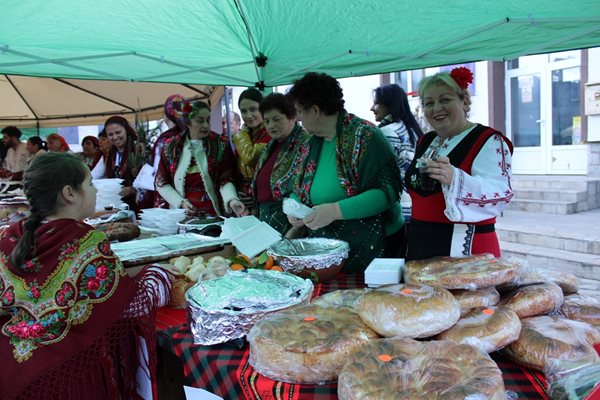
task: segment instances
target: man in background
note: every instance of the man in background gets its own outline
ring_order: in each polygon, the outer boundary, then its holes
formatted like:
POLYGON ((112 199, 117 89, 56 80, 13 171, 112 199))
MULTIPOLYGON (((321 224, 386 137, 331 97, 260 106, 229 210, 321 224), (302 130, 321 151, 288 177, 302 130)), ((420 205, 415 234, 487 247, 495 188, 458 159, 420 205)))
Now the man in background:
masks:
POLYGON ((6 157, 3 163, 3 167, 1 172, 0 177, 7 178, 11 181, 21 181, 23 178, 23 173, 27 166, 29 154, 26 148, 26 144, 20 141, 22 133, 16 126, 9 126, 2 129, 3 141, 8 148, 6 157))
POLYGON ((230 131, 228 135, 227 126, 227 120, 226 116, 223 117, 222 122, 222 130, 223 134, 229 136, 227 137, 231 137, 234 135, 240 130, 241 124, 241 120, 240 115, 235 112, 230 112, 229 115, 229 122, 231 130, 230 131))

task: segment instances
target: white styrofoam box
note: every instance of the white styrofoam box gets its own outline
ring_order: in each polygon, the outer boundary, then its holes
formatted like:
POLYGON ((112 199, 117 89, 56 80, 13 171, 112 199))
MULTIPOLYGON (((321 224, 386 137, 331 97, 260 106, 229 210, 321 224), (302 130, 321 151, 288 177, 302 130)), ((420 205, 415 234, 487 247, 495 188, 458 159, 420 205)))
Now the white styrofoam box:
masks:
POLYGON ((254 216, 246 216, 242 217, 237 217, 225 218, 223 228, 223 232, 222 236, 226 238, 232 238, 255 226, 259 225, 261 221, 254 216))
POLYGON ((374 258, 365 271, 365 283, 370 287, 386 284, 392 284, 399 283, 401 279, 405 260, 401 258, 374 258))
POLYGON ((272 245, 282 239, 282 237, 280 233, 265 222, 264 221, 254 225, 231 238, 231 242, 237 249, 239 251, 250 258, 254 257, 267 249, 272 245))

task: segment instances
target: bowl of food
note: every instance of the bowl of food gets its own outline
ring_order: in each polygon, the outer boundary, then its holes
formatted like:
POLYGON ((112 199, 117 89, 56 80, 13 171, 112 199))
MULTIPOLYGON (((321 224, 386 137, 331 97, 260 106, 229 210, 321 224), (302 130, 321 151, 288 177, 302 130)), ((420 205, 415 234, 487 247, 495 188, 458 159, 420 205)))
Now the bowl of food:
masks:
POLYGON ((345 261, 348 257, 349 253, 349 244, 342 240, 322 238, 302 238, 300 239, 284 239, 274 244, 267 250, 267 254, 273 257, 276 263, 281 266, 284 271, 321 282, 327 281, 335 278, 342 269, 345 261))

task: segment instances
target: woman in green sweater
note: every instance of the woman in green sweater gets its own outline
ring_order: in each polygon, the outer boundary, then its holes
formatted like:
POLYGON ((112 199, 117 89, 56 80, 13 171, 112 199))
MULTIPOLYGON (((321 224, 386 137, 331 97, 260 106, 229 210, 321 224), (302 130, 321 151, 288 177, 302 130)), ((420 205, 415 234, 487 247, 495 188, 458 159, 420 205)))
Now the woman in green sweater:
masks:
POLYGON ((289 216, 289 220, 296 230, 306 228, 306 236, 333 238, 344 240, 350 244, 350 255, 343 272, 349 273, 362 272, 374 258, 384 256, 385 237, 393 238, 403 225, 398 194, 401 188, 400 176, 390 145, 380 130, 371 123, 346 112, 341 88, 337 80, 325 74, 309 73, 295 83, 288 93, 295 105, 297 117, 311 135, 309 155, 305 157, 302 171, 295 189, 294 197, 314 210, 302 220, 289 216))

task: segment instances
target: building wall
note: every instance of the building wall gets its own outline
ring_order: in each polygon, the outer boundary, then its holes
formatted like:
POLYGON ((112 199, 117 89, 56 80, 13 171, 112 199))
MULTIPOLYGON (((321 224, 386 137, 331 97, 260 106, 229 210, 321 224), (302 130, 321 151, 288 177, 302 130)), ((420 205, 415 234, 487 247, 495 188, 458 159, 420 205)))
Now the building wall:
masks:
MULTIPOLYGON (((600 83, 600 48, 593 48, 588 50, 588 82, 583 83, 600 83)), ((589 115, 587 120, 588 124, 587 137, 588 142, 600 142, 600 115, 589 115)))

